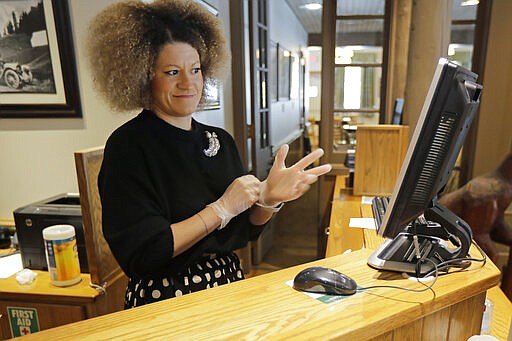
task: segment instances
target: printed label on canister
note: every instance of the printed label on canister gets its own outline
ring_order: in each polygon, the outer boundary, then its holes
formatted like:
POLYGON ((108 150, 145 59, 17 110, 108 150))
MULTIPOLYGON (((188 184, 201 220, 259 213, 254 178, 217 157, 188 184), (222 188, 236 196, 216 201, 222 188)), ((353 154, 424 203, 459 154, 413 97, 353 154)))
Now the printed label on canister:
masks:
POLYGON ((80 268, 74 227, 71 225, 55 225, 43 229, 43 235, 45 246, 48 269, 52 283, 58 286, 65 286, 75 284, 81 280, 80 273, 80 268))

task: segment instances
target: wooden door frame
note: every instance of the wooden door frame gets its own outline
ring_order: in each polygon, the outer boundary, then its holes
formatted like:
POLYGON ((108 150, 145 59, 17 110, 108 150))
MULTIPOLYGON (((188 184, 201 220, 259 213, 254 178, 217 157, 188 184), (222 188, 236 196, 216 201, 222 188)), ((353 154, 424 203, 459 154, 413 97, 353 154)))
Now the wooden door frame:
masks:
MULTIPOLYGON (((488 38, 489 34, 492 8, 492 0, 481 0, 477 8, 477 13, 474 36, 472 64, 472 71, 478 74, 480 84, 484 78, 484 74, 486 59, 488 38)), ((473 178, 476 147, 479 119, 479 110, 474 118, 468 133, 462 150, 459 180, 458 186, 460 187, 473 178)))
POLYGON ((266 177, 271 166, 272 155, 270 139, 270 98, 269 94, 270 86, 268 80, 266 83, 266 101, 267 106, 263 124, 260 116, 261 112, 259 102, 260 97, 258 84, 260 71, 255 49, 255 39, 259 44, 258 29, 266 29, 266 47, 264 51, 268 56, 269 37, 268 26, 268 0, 243 0, 239 1, 230 1, 230 19, 233 86, 234 138, 240 153, 244 165, 248 171, 261 179, 266 177), (262 1, 266 13, 267 27, 258 22, 258 15, 262 1), (261 129, 265 129, 266 145, 262 147, 261 139, 262 139, 261 129))
POLYGON ((231 64, 232 68, 232 81, 233 92, 232 100, 233 106, 234 138, 241 158, 244 165, 250 173, 252 170, 252 160, 255 158, 250 153, 247 141, 254 138, 254 133, 252 125, 247 125, 247 116, 250 112, 247 103, 251 92, 247 90, 246 77, 246 70, 249 70, 250 64, 246 51, 246 47, 248 43, 248 39, 245 27, 246 17, 246 8, 248 5, 248 0, 230 1, 229 7, 230 11, 231 48, 232 56, 231 64))

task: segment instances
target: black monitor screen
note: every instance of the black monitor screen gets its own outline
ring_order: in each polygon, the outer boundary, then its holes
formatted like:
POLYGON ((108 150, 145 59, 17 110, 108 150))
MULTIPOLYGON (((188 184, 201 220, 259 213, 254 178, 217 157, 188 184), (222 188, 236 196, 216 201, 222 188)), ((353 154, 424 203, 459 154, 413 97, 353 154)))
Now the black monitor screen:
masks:
POLYGON ((437 67, 396 183, 381 223, 378 227, 378 234, 389 238, 369 257, 368 264, 379 269, 398 271, 426 275, 437 265, 450 261, 454 262, 467 256, 472 238, 471 227, 437 201, 437 197, 444 189, 477 109, 482 87, 476 83, 477 75, 454 63, 442 58, 437 67), (449 240, 456 247, 451 247, 444 242, 449 240), (417 218, 424 214, 423 223, 421 218, 417 218))
POLYGON ((430 207, 434 198, 444 189, 475 113, 482 87, 476 84, 477 75, 470 71, 443 58, 438 63, 417 124, 393 191, 389 205, 377 234, 393 238, 405 228, 409 223, 422 214, 430 207))

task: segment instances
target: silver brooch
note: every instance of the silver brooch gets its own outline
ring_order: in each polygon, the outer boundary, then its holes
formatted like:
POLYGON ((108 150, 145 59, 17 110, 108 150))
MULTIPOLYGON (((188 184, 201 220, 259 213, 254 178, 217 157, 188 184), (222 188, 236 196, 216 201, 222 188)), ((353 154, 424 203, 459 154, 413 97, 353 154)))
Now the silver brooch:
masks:
POLYGON ((215 132, 211 133, 207 131, 205 131, 206 135, 209 144, 208 149, 203 150, 205 155, 209 157, 211 157, 215 156, 220 148, 220 143, 215 132))

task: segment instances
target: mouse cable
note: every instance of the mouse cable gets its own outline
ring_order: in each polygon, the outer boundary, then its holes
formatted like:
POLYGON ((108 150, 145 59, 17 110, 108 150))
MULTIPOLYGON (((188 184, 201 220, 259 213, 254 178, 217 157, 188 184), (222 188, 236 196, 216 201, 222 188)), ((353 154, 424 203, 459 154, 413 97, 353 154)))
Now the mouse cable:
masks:
POLYGON ((428 285, 427 285, 420 280, 420 277, 416 277, 418 283, 419 283, 425 286, 425 288, 420 289, 416 289, 404 287, 389 285, 376 285, 365 287, 361 287, 356 290, 360 291, 358 290, 363 290, 377 288, 385 288, 396 289, 414 292, 423 292, 431 289, 436 282, 439 276, 438 275, 438 267, 436 263, 430 259, 426 258, 425 258, 418 260, 419 261, 415 264, 418 266, 421 262, 426 261, 430 262, 433 264, 435 273, 433 281, 428 285))

